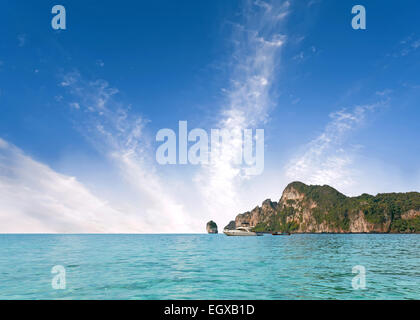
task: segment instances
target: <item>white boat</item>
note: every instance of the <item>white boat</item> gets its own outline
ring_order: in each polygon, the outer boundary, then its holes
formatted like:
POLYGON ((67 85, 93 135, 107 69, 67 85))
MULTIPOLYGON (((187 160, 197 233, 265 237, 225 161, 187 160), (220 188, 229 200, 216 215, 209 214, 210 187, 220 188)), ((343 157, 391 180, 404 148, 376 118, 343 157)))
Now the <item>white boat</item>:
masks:
POLYGON ((250 231, 250 227, 238 227, 235 229, 230 230, 228 229, 224 229, 223 232, 225 234, 228 236, 262 236, 263 234, 259 232, 256 232, 250 231))

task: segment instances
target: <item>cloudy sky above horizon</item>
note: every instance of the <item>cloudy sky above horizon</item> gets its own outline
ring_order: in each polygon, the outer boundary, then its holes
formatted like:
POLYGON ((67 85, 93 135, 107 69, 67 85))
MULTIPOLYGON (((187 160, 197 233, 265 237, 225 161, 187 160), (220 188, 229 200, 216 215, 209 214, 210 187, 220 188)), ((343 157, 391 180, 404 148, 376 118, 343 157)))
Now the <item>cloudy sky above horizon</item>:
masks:
MULTIPOLYGON (((390 1, 366 1, 367 30, 352 30, 351 25, 353 1, 312 0, 304 1, 121 1, 117 3, 94 1, 61 1, 67 12, 67 30, 56 31, 50 28, 52 1, 15 1, 3 4, 0 13, 0 163, 0 232, 54 232, 67 233, 90 232, 203 232, 206 222, 212 219, 222 228, 239 213, 250 210, 267 198, 277 201, 287 183, 297 180, 310 184, 329 184, 349 196, 365 193, 420 191, 419 105, 420 97, 420 4, 404 1, 398 5, 390 1), (209 165, 159 165, 154 157, 157 148, 156 133, 165 127, 178 132, 178 121, 188 120, 188 129, 201 128, 209 132, 213 127, 233 131, 239 128, 265 129, 265 169, 260 176, 248 176, 228 159, 220 159, 209 165)), ((238 151, 238 141, 233 140, 229 146, 233 158, 238 151)))

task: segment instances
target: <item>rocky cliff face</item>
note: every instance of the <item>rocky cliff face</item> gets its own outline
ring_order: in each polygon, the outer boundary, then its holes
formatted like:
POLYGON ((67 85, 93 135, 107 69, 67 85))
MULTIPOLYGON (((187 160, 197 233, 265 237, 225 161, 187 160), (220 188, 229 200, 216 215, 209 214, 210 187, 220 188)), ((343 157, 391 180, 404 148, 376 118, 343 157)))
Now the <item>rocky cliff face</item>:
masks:
POLYGON ((246 224, 253 226, 256 231, 286 231, 298 233, 385 233, 389 232, 398 233, 420 233, 420 192, 380 194, 374 196, 364 194, 358 197, 347 197, 330 186, 309 186, 299 182, 293 182, 286 187, 279 202, 273 202, 269 199, 264 201, 261 206, 257 206, 253 210, 237 215, 234 222, 236 227, 246 224))
POLYGON ((206 231, 210 234, 217 234, 218 232, 217 224, 213 221, 212 220, 210 221, 206 224, 206 231))
MULTIPOLYGON (((228 225, 226 225, 224 229, 227 230, 232 230, 236 228, 236 222, 234 221, 230 221, 228 225)), ((239 224, 238 226, 240 226, 239 224)))
POLYGON ((261 207, 257 206, 252 211, 237 215, 235 219, 235 223, 236 227, 248 224, 251 226, 255 226, 259 223, 268 223, 272 217, 276 212, 277 203, 272 201, 269 199, 263 202, 261 207))

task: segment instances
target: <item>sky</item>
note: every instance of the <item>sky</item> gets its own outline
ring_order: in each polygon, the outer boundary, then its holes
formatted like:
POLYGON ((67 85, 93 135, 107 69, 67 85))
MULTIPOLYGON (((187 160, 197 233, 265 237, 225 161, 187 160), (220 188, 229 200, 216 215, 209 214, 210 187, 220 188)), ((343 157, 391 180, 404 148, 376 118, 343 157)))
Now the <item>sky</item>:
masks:
POLYGON ((286 185, 297 180, 309 184, 330 185, 349 196, 371 193, 420 191, 420 134, 418 128, 420 113, 420 3, 413 1, 335 1, 331 0, 285 1, 186 1, 59 1, 66 9, 66 30, 54 30, 51 26, 53 1, 2 1, 0 13, 0 223, 1 233, 205 233, 205 223, 212 219, 222 228, 238 214, 252 209, 268 198, 278 202, 286 185), (243 167, 232 162, 240 151, 241 141, 233 139, 228 144, 229 153, 209 164, 184 164, 162 165, 156 161, 156 150, 163 143, 155 140, 158 131, 167 128, 178 134, 179 121, 187 121, 189 131, 199 127, 210 134, 212 128, 233 132, 244 129, 264 129, 264 170, 260 175, 246 176, 243 167), (366 7, 366 30, 353 30, 351 9, 356 3, 366 7))

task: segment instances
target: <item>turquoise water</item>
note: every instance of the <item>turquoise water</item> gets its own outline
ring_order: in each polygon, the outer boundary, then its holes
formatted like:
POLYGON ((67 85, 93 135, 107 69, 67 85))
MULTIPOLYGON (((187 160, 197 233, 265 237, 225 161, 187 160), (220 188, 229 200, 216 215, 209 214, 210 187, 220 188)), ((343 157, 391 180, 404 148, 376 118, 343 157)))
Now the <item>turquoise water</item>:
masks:
POLYGON ((229 237, 221 235, 0 235, 0 299, 321 299, 420 299, 420 235, 307 235, 247 237, 229 237), (66 290, 53 290, 51 282, 54 275, 50 271, 54 265, 63 265, 66 271, 66 290), (366 270, 366 290, 356 290, 352 289, 352 267, 362 265, 366 270))

